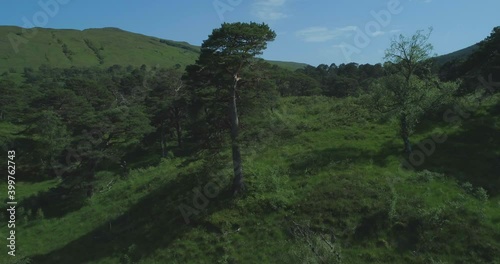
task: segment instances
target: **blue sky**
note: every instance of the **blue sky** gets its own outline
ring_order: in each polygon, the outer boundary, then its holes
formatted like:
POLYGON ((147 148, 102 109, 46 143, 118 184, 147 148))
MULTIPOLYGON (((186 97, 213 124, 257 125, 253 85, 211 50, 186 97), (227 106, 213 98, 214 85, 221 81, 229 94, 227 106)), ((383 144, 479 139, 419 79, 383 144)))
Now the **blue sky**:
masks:
POLYGON ((435 53, 440 55, 455 51, 473 44, 483 39, 489 35, 494 26, 500 26, 500 0, 490 0, 475 1, 469 0, 296 0, 181 0, 177 1, 163 0, 36 0, 17 1, 13 0, 0 0, 0 25, 31 26, 24 21, 28 21, 33 25, 42 25, 49 28, 64 28, 79 29, 109 27, 117 27, 125 30, 167 39, 185 41, 199 46, 215 27, 219 27, 222 22, 251 21, 268 23, 277 33, 277 39, 270 44, 263 57, 267 59, 303 62, 313 65, 350 62, 365 63, 377 63, 383 61, 383 52, 394 35, 401 34, 409 35, 420 29, 426 29, 432 26, 434 30, 430 41, 434 45, 435 53), (44 3, 49 9, 43 8, 44 3))

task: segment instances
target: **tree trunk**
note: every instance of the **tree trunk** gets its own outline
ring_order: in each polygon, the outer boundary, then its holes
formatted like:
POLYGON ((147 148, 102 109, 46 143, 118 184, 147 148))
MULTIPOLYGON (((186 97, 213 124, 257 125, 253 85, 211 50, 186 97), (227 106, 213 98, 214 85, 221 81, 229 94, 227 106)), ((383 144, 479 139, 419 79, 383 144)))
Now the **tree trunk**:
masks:
POLYGON ((91 159, 88 163, 87 180, 88 187, 87 192, 87 197, 92 197, 94 193, 94 189, 95 173, 95 169, 97 165, 97 161, 95 159, 91 159))
POLYGON ((126 178, 128 176, 129 172, 127 164, 128 163, 124 160, 122 160, 120 164, 121 169, 122 169, 121 173, 121 177, 124 178, 126 178))
POLYGON ((182 128, 179 123, 176 128, 177 130, 177 137, 178 147, 181 148, 182 148, 182 128))
POLYGON ((402 114, 401 117, 401 124, 400 122, 401 130, 401 136, 403 140, 404 144, 404 152, 408 155, 410 155, 412 151, 412 148, 411 143, 409 139, 409 129, 408 125, 407 118, 406 114, 402 114))
POLYGON ((163 158, 167 157, 166 156, 166 148, 167 150, 166 141, 166 137, 165 132, 164 121, 161 121, 161 137, 160 135, 161 139, 162 157, 163 158))
POLYGON ((244 191, 244 183, 243 178, 242 163, 240 149, 238 142, 239 127, 239 123, 237 109, 236 94, 237 84, 239 79, 237 75, 235 75, 234 80, 234 84, 231 90, 230 116, 231 128, 232 154, 234 173, 233 187, 233 191, 234 195, 235 195, 244 191))
POLYGON ((176 130, 178 146, 180 149, 182 146, 182 128, 180 118, 180 110, 177 108, 175 108, 175 118, 176 130))

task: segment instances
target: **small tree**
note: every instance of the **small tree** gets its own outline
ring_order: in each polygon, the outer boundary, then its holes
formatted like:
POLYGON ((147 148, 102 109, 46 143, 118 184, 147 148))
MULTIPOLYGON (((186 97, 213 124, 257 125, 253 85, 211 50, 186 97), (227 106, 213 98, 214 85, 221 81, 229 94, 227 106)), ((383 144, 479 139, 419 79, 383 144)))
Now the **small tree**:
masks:
POLYGON ((389 74, 376 84, 374 96, 377 108, 381 112, 389 114, 398 120, 400 129, 400 135, 404 143, 404 152, 409 155, 412 151, 412 146, 410 140, 410 136, 420 116, 430 109, 445 102, 445 98, 450 98, 458 86, 454 83, 441 83, 437 77, 432 75, 430 70, 431 54, 433 47, 428 41, 432 30, 431 28, 427 34, 420 30, 410 37, 406 37, 402 35, 392 40, 391 45, 386 51, 385 56, 386 63, 385 68, 389 74))

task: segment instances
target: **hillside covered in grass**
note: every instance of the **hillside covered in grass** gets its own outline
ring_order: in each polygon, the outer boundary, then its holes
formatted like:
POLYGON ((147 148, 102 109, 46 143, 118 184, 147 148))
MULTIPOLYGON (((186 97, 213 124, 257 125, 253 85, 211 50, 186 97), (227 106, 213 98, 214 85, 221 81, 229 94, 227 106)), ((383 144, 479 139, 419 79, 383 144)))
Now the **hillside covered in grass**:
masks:
MULTIPOLYGON (((106 68, 114 65, 131 66, 138 67, 144 64, 152 67, 157 66, 168 68, 173 67, 183 68, 188 65, 194 63, 199 54, 199 47, 183 42, 162 39, 129 32, 116 28, 110 28, 79 30, 48 29, 42 28, 27 29, 9 26, 0 26, 0 35, 6 36, 0 40, 0 72, 21 73, 25 67, 36 69, 44 64, 53 67, 68 68, 73 66, 78 67, 92 67, 97 66, 106 68)), ((270 61, 272 63, 284 68, 293 70, 303 68, 307 64, 290 62, 270 61)))
POLYGON ((184 43, 163 40, 156 38, 128 32, 114 28, 80 30, 61 30, 37 28, 28 30, 16 27, 0 27, 0 34, 7 37, 1 39, 0 49, 2 70, 22 71, 24 67, 37 68, 42 65, 49 65, 53 67, 69 67, 73 66, 82 67, 100 66, 109 67, 116 64, 138 66, 145 64, 152 66, 159 65, 163 67, 172 67, 177 64, 184 66, 194 62, 198 55, 198 48, 184 43), (10 39, 19 44, 13 48, 10 39))

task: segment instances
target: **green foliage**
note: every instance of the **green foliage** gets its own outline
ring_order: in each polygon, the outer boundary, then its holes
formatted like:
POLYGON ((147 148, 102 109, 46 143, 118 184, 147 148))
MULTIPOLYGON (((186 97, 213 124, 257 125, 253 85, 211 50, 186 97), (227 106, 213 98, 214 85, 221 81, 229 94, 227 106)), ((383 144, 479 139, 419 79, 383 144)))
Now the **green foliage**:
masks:
POLYGON ((290 206, 291 206, 294 200, 294 193, 290 187, 289 176, 287 172, 279 169, 257 169, 255 170, 251 167, 247 169, 248 176, 247 185, 249 195, 246 199, 239 201, 239 205, 244 208, 259 212, 273 210, 285 209, 290 206))
MULTIPOLYGON (((432 61, 428 60, 432 57, 433 45, 428 42, 433 29, 429 28, 428 34, 422 30, 418 30, 416 33, 409 37, 400 34, 399 37, 392 39, 390 47, 386 49, 385 54, 386 67, 393 73, 400 73, 405 79, 405 85, 409 86, 409 82, 413 75, 420 75, 420 77, 431 74, 431 65, 432 61)), ((409 89, 409 87, 404 88, 409 89)))
POLYGON ((30 264, 35 263, 30 258, 25 256, 21 256, 17 254, 16 255, 15 257, 11 257, 9 256, 8 260, 4 263, 7 264, 30 264))
POLYGON ((292 240, 286 242, 288 249, 287 251, 280 254, 280 257, 283 262, 290 263, 325 264, 329 263, 336 264, 344 263, 343 260, 341 244, 337 241, 333 241, 331 236, 323 234, 318 234, 312 231, 308 225, 304 226, 294 223, 294 226, 289 230, 292 236, 292 240))
POLYGON ((301 80, 299 90, 294 90, 288 91, 290 87, 286 87, 289 94, 282 93, 282 95, 321 95, 343 98, 351 96, 360 96, 371 90, 371 83, 384 75, 384 70, 381 64, 372 65, 368 64, 360 65, 356 63, 349 63, 337 65, 333 64, 329 66, 322 64, 316 67, 308 66, 302 69, 297 70, 295 80, 301 80), (299 73, 304 74, 316 81, 314 82, 303 77, 299 73))
POLYGON ((461 185, 461 186, 464 190, 466 193, 471 194, 473 193, 474 189, 472 184, 468 182, 466 182, 461 185))
POLYGON ((320 95, 322 92, 319 82, 308 76, 302 73, 298 72, 299 73, 291 73, 286 77, 285 82, 287 82, 280 87, 280 94, 283 96, 309 96, 320 95))
POLYGON ((246 65, 258 55, 262 54, 263 50, 267 49, 267 42, 273 41, 276 37, 276 33, 270 29, 268 25, 264 24, 259 24, 254 22, 248 23, 241 23, 223 23, 221 27, 213 30, 212 34, 202 44, 200 57, 196 63, 202 65, 226 70, 233 74, 239 73, 246 65))
POLYGON ((241 104, 242 90, 256 88, 255 90, 244 94, 251 96, 249 101, 243 102, 247 111, 257 104, 252 104, 251 100, 257 100, 264 97, 263 102, 271 101, 275 97, 273 93, 265 90, 272 90, 272 83, 265 80, 261 82, 261 77, 247 72, 254 69, 258 71, 267 66, 255 58, 267 48, 267 43, 274 40, 277 34, 265 24, 249 23, 223 23, 221 27, 213 30, 212 34, 202 44, 200 56, 196 63, 186 69, 186 79, 190 79, 191 95, 191 108, 196 116, 195 121, 196 126, 204 121, 208 129, 198 132, 207 141, 216 143, 209 143, 208 148, 220 148, 223 144, 222 131, 229 128, 231 141, 232 159, 234 166, 234 175, 233 188, 234 194, 242 193, 245 189, 241 155, 239 131, 240 127, 240 116, 246 112, 238 110, 241 104), (201 93, 206 98, 200 98, 201 93))
POLYGON ((0 92, 2 95, 0 98, 0 121, 4 120, 17 123, 22 119, 23 115, 28 109, 28 102, 40 91, 36 91, 27 85, 20 85, 13 81, 8 79, 0 78, 0 92))
POLYGON ((460 52, 465 54, 443 65, 439 70, 441 78, 447 80, 452 80, 463 79, 463 80, 460 90, 461 95, 474 93, 479 91, 489 93, 495 93, 495 90, 492 84, 499 79, 498 71, 500 64, 499 48, 500 40, 500 27, 495 27, 492 31, 491 35, 475 45, 460 52))
POLYGON ((422 170, 424 171, 417 172, 416 175, 415 180, 419 182, 423 182, 426 183, 431 182, 434 180, 439 180, 444 178, 444 174, 433 172, 426 170, 422 170))
POLYGON ((488 193, 484 188, 480 187, 474 188, 474 187, 471 183, 467 182, 463 183, 462 182, 461 186, 466 193, 473 196, 479 200, 484 202, 488 201, 488 197, 489 197, 488 193))
POLYGON ((412 151, 412 147, 409 139, 422 116, 440 105, 449 103, 458 86, 456 82, 442 83, 434 76, 432 76, 429 64, 429 60, 433 47, 428 42, 432 29, 426 34, 421 31, 417 31, 412 37, 406 37, 400 34, 399 38, 392 40, 391 45, 386 51, 385 59, 388 61, 385 66, 388 76, 382 78, 373 85, 373 105, 376 110, 398 122, 400 129, 399 133, 404 142, 404 151, 409 155, 412 151))
POLYGON ((488 195, 487 191, 483 188, 482 187, 478 187, 475 192, 474 195, 475 197, 481 201, 485 202, 487 201, 489 196, 488 195))

